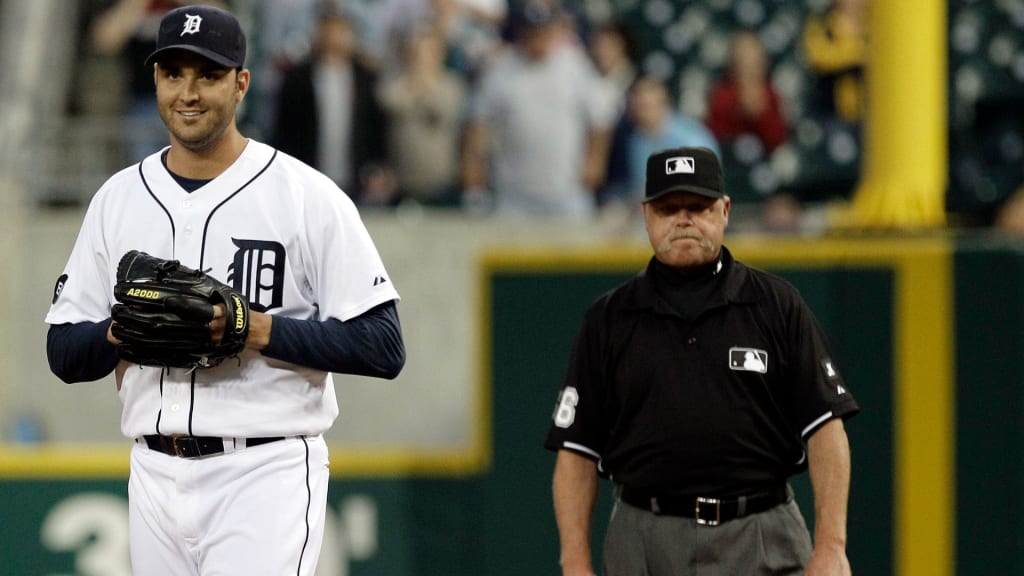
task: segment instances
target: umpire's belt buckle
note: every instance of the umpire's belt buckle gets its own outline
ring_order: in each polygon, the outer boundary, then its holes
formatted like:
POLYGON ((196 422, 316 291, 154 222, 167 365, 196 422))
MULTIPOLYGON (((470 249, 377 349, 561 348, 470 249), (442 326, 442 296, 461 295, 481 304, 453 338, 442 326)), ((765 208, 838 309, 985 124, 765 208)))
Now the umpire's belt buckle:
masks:
POLYGON ((715 526, 719 525, 721 521, 721 500, 714 498, 697 497, 695 501, 695 522, 700 525, 715 526), (712 508, 714 512, 713 517, 705 519, 702 515, 702 509, 710 512, 712 508), (708 505, 703 507, 701 505, 708 505))

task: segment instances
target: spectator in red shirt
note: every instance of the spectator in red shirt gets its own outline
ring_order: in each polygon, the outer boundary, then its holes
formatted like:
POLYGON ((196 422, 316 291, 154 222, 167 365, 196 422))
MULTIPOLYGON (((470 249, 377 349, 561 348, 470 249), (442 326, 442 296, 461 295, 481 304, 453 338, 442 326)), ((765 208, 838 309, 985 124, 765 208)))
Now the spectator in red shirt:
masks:
POLYGON ((751 31, 739 31, 731 37, 730 61, 726 71, 712 89, 706 124, 722 145, 744 134, 752 134, 760 140, 767 154, 784 142, 787 136, 787 128, 778 93, 771 84, 768 77, 769 61, 763 45, 757 35, 751 31))

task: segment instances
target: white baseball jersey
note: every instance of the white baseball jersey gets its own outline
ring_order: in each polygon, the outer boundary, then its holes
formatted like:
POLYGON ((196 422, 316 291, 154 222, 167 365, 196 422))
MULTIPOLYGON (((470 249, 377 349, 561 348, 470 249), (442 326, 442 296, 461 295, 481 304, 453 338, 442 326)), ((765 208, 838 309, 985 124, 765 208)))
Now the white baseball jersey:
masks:
MULTIPOLYGON (((52 325, 109 319, 117 266, 122 255, 133 248, 198 269, 245 293, 254 311, 308 320, 349 320, 380 304, 400 298, 353 203, 331 180, 303 163, 251 139, 243 153, 223 174, 191 193, 180 187, 161 161, 163 150, 112 176, 93 197, 62 278, 63 285, 45 320, 52 325)), ((129 439, 154 433, 238 437, 316 435, 329 428, 339 413, 331 373, 274 360, 247 348, 237 362, 229 360, 214 368, 193 371, 120 363, 115 375, 123 408, 121 429, 129 439)))

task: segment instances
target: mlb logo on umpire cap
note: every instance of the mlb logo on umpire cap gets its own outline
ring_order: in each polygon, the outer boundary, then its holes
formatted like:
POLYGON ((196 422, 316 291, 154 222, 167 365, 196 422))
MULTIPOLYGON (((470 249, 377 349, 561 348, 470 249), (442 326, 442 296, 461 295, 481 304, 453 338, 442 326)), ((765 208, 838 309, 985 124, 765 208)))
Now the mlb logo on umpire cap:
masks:
POLYGON ((172 50, 186 50, 200 55, 220 65, 230 68, 239 68, 243 66, 246 54, 246 37, 237 19, 231 14, 215 7, 198 5, 189 5, 173 9, 165 14, 161 20, 155 49, 146 59, 145 66, 149 67, 154 63, 159 61, 161 56, 172 50))
POLYGON ((666 174, 671 174, 682 173, 693 174, 695 170, 693 157, 671 157, 666 160, 666 174))
POLYGON ((653 154, 647 159, 645 196, 642 202, 646 203, 674 192, 688 192, 712 198, 721 198, 725 196, 724 181, 720 162, 713 151, 705 147, 679 147, 660 151, 653 154))

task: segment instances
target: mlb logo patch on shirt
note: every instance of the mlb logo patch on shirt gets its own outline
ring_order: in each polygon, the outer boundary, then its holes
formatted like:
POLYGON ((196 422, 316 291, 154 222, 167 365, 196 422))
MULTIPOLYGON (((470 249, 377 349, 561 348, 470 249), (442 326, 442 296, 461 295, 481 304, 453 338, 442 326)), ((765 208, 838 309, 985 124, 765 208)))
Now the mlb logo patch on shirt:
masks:
POLYGON ((732 347, 729 351, 729 368, 733 370, 742 371, 750 371, 760 373, 767 373, 768 356, 766 351, 754 348, 740 347, 732 347))

